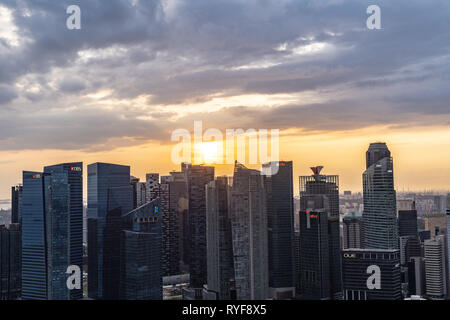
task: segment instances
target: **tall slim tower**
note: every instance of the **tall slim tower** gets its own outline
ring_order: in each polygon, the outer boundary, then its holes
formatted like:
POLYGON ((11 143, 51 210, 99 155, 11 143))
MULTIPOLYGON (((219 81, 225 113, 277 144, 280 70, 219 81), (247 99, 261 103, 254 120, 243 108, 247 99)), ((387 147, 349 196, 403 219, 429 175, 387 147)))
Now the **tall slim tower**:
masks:
POLYGON ((426 295, 433 299, 442 299, 446 297, 447 293, 447 285, 446 262, 446 253, 445 235, 435 236, 435 239, 426 240, 424 244, 425 260, 426 295))
POLYGON ((119 295, 119 283, 117 280, 120 274, 120 243, 118 236, 121 231, 120 226, 121 216, 129 212, 133 209, 133 190, 130 184, 130 167, 120 165, 101 163, 95 163, 88 166, 88 271, 88 294, 90 298, 97 299, 116 299, 119 295))
POLYGON ((82 298, 82 290, 68 290, 66 283, 67 277, 66 272, 69 265, 77 265, 82 271, 82 225, 83 221, 82 212, 82 163, 71 163, 46 167, 43 172, 23 172, 22 219, 22 299, 29 300, 66 300, 82 298))
POLYGON ((275 299, 280 299, 293 298, 295 295, 295 265, 294 242, 293 181, 293 171, 292 161, 281 161, 274 163, 268 163, 263 165, 263 170, 269 172, 270 168, 276 167, 278 170, 276 174, 264 176, 268 222, 269 273, 269 284, 271 297, 275 299))
POLYGON ((235 275, 237 300, 262 300, 268 298, 269 292, 268 244, 267 229, 267 217, 264 184, 260 171, 248 169, 244 166, 236 162, 234 172, 233 183, 231 195, 231 212, 233 247, 235 275))
MULTIPOLYGON (((342 299, 342 281, 341 268, 342 268, 340 251, 341 247, 339 219, 339 176, 333 176, 321 175, 321 171, 323 167, 320 166, 311 168, 313 172, 313 176, 300 176, 300 211, 305 212, 308 210, 323 209, 327 211, 328 225, 328 245, 329 265, 328 269, 330 285, 329 286, 330 290, 329 295, 329 299, 342 299), (326 207, 311 207, 311 198, 325 196, 327 200, 323 203, 327 203, 326 207)), ((301 251, 304 246, 312 245, 307 242, 300 243, 301 251)), ((323 251, 321 254, 325 254, 323 251)))
POLYGON ((14 186, 12 187, 11 198, 11 207, 12 205, 11 212, 11 222, 12 224, 16 224, 21 223, 20 206, 21 199, 22 195, 22 187, 23 186, 19 185, 18 186, 14 186))
POLYGON ((207 287, 208 291, 217 293, 215 299, 222 300, 229 300, 233 298, 234 282, 234 270, 232 240, 231 223, 229 205, 230 195, 230 187, 228 183, 229 177, 218 177, 215 181, 211 181, 206 187, 207 232, 207 256, 208 278, 207 287))
POLYGON ((363 175, 363 186, 364 208, 363 217, 364 239, 364 246, 368 249, 398 249, 399 245, 398 228, 396 206, 396 194, 394 186, 393 161, 390 152, 385 143, 372 143, 369 148, 366 155, 366 160, 367 168, 363 175))
POLYGON ((187 169, 189 201, 188 225, 189 253, 188 260, 190 272, 190 286, 193 288, 203 289, 203 285, 207 283, 207 265, 206 228, 206 195, 205 188, 208 183, 214 180, 214 167, 199 165, 193 165, 187 169))

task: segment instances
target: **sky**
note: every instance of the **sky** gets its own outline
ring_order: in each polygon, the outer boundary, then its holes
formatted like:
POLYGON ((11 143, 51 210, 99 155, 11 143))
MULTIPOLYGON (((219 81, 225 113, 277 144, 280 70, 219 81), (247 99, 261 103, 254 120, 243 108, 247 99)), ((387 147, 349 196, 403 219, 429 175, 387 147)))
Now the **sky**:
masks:
MULTIPOLYGON (((22 170, 41 170, 44 165, 82 160, 85 165, 98 161, 131 165, 133 175, 144 179, 146 171, 166 174, 180 166, 171 161, 171 151, 176 143, 170 140, 175 129, 193 130, 194 121, 203 121, 204 128, 231 129, 280 129, 280 158, 294 161, 294 177, 310 174, 309 166, 324 165, 324 173, 340 175, 341 190, 361 190, 366 150, 371 142, 382 141, 387 143, 394 157, 396 190, 450 189, 450 2, 446 0, 399 0, 393 1, 335 0, 71 0, 0 0, 0 207, 8 205, 11 186, 20 182, 22 170), (370 30, 366 27, 367 7, 376 3, 381 9, 381 30, 370 30), (73 3, 81 7, 81 30, 67 30, 67 7, 73 3)), ((218 166, 217 174, 231 174, 230 167, 218 166)))

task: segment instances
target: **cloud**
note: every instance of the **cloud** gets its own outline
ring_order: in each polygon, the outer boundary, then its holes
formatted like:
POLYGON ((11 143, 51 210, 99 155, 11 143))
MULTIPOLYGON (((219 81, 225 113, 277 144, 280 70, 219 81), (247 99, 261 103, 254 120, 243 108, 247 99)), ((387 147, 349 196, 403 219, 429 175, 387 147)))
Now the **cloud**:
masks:
POLYGON ((82 30, 69 30, 65 27, 66 9, 74 1, 30 0, 4 0, 1 5, 14 32, 0 36, 0 150, 48 148, 96 150, 143 143, 149 140, 167 142, 173 129, 192 126, 192 121, 204 119, 206 127, 249 127, 296 129, 306 135, 318 131, 353 130, 376 125, 400 126, 441 124, 449 122, 450 26, 450 4, 445 0, 423 1, 419 0, 379 1, 382 12, 382 30, 371 31, 365 28, 366 8, 373 2, 364 0, 316 1, 199 0, 195 1, 123 0, 84 0, 76 1, 82 11, 82 30), (264 97, 267 103, 239 103, 239 97, 264 97), (284 95, 284 100, 274 104, 269 99, 284 95))

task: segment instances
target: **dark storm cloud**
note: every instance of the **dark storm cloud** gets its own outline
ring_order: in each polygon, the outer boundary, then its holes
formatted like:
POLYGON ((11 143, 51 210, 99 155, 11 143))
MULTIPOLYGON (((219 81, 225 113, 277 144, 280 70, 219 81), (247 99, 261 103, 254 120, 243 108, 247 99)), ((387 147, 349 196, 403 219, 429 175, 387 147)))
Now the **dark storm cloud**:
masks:
POLYGON ((266 1, 248 0, 135 0, 80 0, 76 1, 32 0, 4 0, 1 5, 11 8, 20 46, 13 46, 0 37, 0 149, 42 148, 95 149, 105 145, 112 148, 121 138, 129 144, 143 143, 147 138, 166 142, 173 128, 190 127, 193 120, 205 120, 207 126, 228 127, 294 128, 300 131, 348 130, 383 124, 391 126, 449 124, 450 80, 450 5, 447 0, 421 0, 377 1, 382 10, 382 30, 371 31, 365 28, 366 8, 374 1, 358 0, 322 1, 302 0, 266 1), (298 96, 298 101, 271 107, 262 104, 260 108, 232 105, 215 112, 186 114, 174 122, 175 111, 170 106, 208 102, 214 97, 225 98, 241 94, 286 94, 298 96), (82 30, 72 31, 66 29, 66 7, 75 3, 82 9, 82 30), (103 99, 113 99, 112 105, 96 107, 86 96, 101 91, 109 92, 103 99), (302 94, 313 94, 322 101, 314 104, 302 102, 302 94), (144 96, 148 107, 138 106, 129 101, 144 96))

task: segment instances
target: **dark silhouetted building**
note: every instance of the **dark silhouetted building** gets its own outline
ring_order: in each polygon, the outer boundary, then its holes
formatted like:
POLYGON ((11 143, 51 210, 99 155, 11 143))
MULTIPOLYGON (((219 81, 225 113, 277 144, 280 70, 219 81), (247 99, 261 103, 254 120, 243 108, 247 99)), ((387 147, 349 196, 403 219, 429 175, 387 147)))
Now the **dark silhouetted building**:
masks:
POLYGON ((352 212, 345 215, 343 219, 343 231, 344 249, 357 248, 362 248, 362 242, 363 238, 362 229, 362 214, 358 212, 352 212))
POLYGON ((206 197, 205 186, 210 182, 214 180, 214 167, 199 165, 191 165, 187 170, 189 203, 188 232, 189 251, 187 255, 190 273, 190 287, 202 289, 207 282, 207 261, 206 256, 207 252, 206 243, 206 197))
POLYGON ((329 228, 328 217, 330 210, 328 198, 323 195, 302 195, 302 207, 306 208, 300 211, 300 271, 299 278, 301 294, 302 298, 308 300, 328 300, 332 299, 332 289, 330 267, 330 251, 329 247, 330 243, 328 228, 329 228))
POLYGON ((402 299, 401 284, 400 254, 399 250, 387 249, 389 250, 373 249, 347 249, 342 251, 343 280, 344 296, 344 300, 398 300, 402 299), (370 289, 368 285, 369 277, 375 276, 373 272, 369 267, 374 266, 379 268, 380 282, 379 288, 370 289))
POLYGON ((21 230, 19 224, 10 224, 8 228, 2 224, 0 227, 0 300, 18 300, 21 296, 21 230))
POLYGON ((402 204, 403 208, 399 208, 398 213, 398 217, 399 237, 412 236, 417 236, 418 232, 417 216, 417 212, 415 208, 415 202, 411 200, 409 203, 409 205, 405 203, 402 204))
POLYGON ((22 187, 23 186, 19 185, 18 186, 14 186, 12 187, 11 200, 11 223, 14 224, 21 223, 20 205, 22 194, 22 187))
MULTIPOLYGON (((325 175, 321 175, 321 171, 323 167, 312 167, 313 176, 303 176, 299 177, 300 183, 300 208, 301 214, 305 215, 307 210, 314 211, 319 210, 323 210, 327 213, 328 224, 327 231, 328 247, 328 253, 320 252, 321 256, 328 254, 328 265, 327 265, 329 276, 319 281, 330 281, 326 286, 330 291, 325 296, 331 299, 342 299, 341 255, 340 254, 341 247, 339 217, 339 180, 338 176, 325 175), (317 199, 321 199, 319 202, 317 199)), ((303 251, 305 246, 314 245, 301 239, 300 246, 300 250, 303 251)), ((301 270, 301 277, 306 277, 305 273, 301 270)))
POLYGON ((162 235, 160 203, 158 198, 126 214, 121 217, 120 246, 120 267, 119 284, 119 298, 122 300, 162 300, 162 266, 161 262, 162 246, 162 235))
POLYGON ((235 297, 234 264, 233 256, 232 237, 231 220, 229 208, 230 196, 230 187, 228 183, 229 177, 219 177, 206 185, 206 201, 207 223, 207 260, 208 274, 207 289, 210 294, 214 294, 214 298, 220 300, 230 300, 235 297))
POLYGON ((263 171, 269 172, 272 167, 276 167, 276 174, 269 174, 264 176, 266 195, 267 210, 269 261, 269 284, 270 296, 275 299, 282 299, 293 298, 295 295, 295 265, 294 242, 293 173, 292 161, 282 161, 269 163, 263 165, 263 171))

